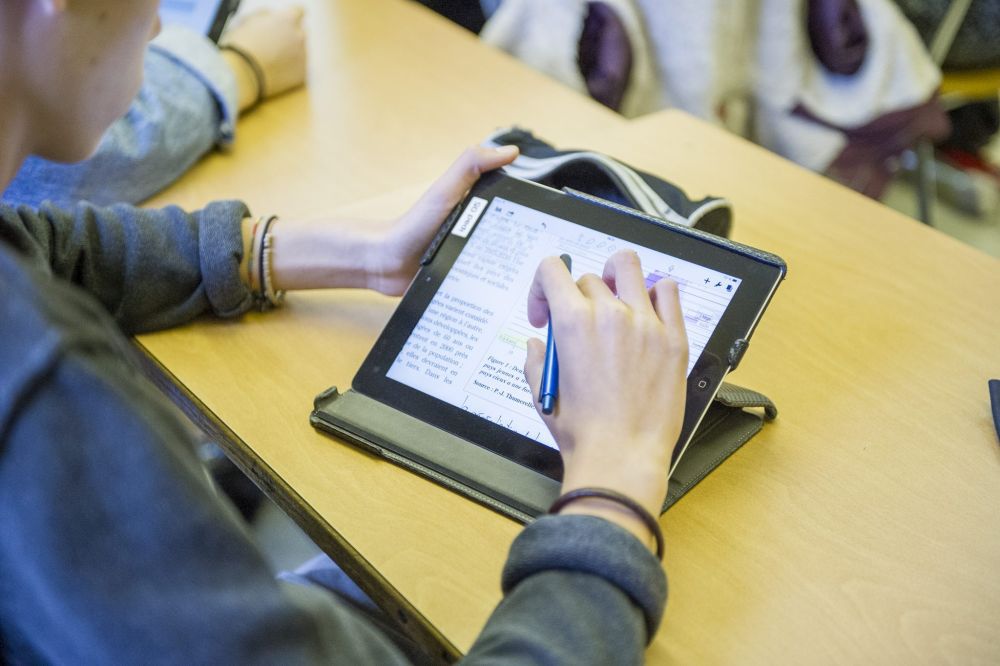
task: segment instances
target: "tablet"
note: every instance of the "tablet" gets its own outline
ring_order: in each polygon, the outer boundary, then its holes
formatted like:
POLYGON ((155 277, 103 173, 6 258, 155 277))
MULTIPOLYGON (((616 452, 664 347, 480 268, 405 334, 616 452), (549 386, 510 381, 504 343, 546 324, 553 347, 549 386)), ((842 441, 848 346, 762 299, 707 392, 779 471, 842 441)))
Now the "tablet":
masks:
POLYGON ((182 25, 207 36, 214 41, 218 41, 229 18, 237 9, 240 0, 161 0, 160 9, 160 17, 164 24, 169 25, 173 24, 182 25))
MULTIPOLYGON (((778 257, 576 192, 557 190, 495 172, 484 176, 445 222, 424 257, 419 272, 352 382, 353 392, 379 404, 366 409, 370 419, 384 421, 394 413, 406 414, 411 424, 421 423, 421 433, 444 432, 450 436, 436 451, 435 472, 450 475, 466 447, 484 449, 499 458, 482 458, 475 466, 495 467, 500 458, 556 482, 561 481, 562 467, 557 445, 536 411, 523 371, 528 337, 545 338, 546 330, 531 327, 526 314, 527 294, 539 261, 549 255, 570 254, 574 279, 586 273, 602 274, 605 260, 617 250, 632 249, 639 255, 648 287, 664 277, 677 281, 690 346, 686 406, 680 441, 675 451, 672 471, 726 375, 738 364, 753 330, 784 275, 786 265, 778 257)), ((378 445, 381 453, 391 448, 395 456, 420 455, 415 427, 401 426, 378 445)), ((594 377, 594 390, 600 391, 600 377, 594 377)), ((313 423, 323 428, 324 414, 313 423)), ((650 396, 650 407, 656 409, 656 396, 650 396)))

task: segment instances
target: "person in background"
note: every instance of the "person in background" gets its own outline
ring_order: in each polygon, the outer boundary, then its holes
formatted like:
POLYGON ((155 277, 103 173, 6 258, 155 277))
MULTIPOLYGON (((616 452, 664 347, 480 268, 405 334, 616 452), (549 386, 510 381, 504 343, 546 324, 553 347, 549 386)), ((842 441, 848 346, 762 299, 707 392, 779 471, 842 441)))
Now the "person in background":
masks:
MULTIPOLYGON (((71 209, 0 206, 0 452, 0 659, 6 663, 405 663, 408 658, 379 623, 330 590, 274 580, 235 512, 214 491, 197 461, 191 428, 129 361, 128 334, 181 324, 203 313, 235 318, 253 306, 274 307, 285 289, 366 287, 398 296, 416 273, 421 252, 451 209, 482 173, 513 161, 518 151, 508 148, 470 148, 404 216, 382 227, 359 228, 352 221, 255 218, 240 201, 216 202, 195 213, 80 204, 71 209)), ((666 598, 666 577, 651 549, 660 531, 655 519, 665 495, 668 466, 683 416, 687 345, 676 284, 664 279, 647 291, 636 254, 624 252, 610 258, 602 276, 586 275, 576 282, 555 256, 541 262, 528 298, 529 318, 536 324, 550 318, 561 347, 560 403, 546 420, 564 459, 563 491, 607 488, 612 499, 585 497, 527 526, 512 545, 502 577, 504 597, 467 655, 467 663, 638 663, 660 624, 666 598)), ((0 110, 0 188, 8 183, 30 153, 66 163, 90 156, 107 127, 128 107, 142 80, 142 52, 158 29, 157 0, 7 0, 0 4, 0 81, 6 94, 0 110)), ((531 341, 524 372, 537 396, 544 345, 531 341)))
POLYGON ((29 157, 2 196, 3 203, 22 204, 36 207, 47 201, 66 208, 84 200, 100 205, 141 202, 172 183, 215 146, 228 147, 234 142, 237 117, 263 101, 304 84, 306 69, 305 35, 302 24, 303 12, 298 6, 275 10, 263 9, 238 18, 223 34, 218 47, 205 36, 179 26, 169 26, 147 47, 142 87, 127 112, 108 129, 95 155, 80 163, 61 164, 38 157, 29 157))

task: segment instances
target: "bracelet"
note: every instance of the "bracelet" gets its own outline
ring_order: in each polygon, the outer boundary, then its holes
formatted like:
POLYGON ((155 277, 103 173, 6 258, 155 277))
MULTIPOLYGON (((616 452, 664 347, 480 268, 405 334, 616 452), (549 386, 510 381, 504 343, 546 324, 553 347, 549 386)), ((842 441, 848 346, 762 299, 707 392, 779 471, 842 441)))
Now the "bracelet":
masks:
POLYGON ((597 498, 611 501, 620 504, 634 513, 653 535, 656 545, 656 557, 662 561, 664 552, 664 538, 658 522, 649 512, 633 499, 619 492, 605 488, 593 487, 574 489, 557 498, 548 510, 548 514, 556 514, 567 505, 575 501, 588 498, 597 498))
POLYGON ((256 87, 256 93, 254 101, 242 112, 249 112, 259 106, 266 96, 266 89, 264 72, 258 61, 245 50, 230 44, 224 44, 219 46, 220 50, 226 50, 235 54, 246 63, 253 73, 256 87))
POLYGON ((258 309, 262 312, 276 307, 283 301, 285 291, 275 291, 272 268, 272 238, 270 232, 278 217, 273 215, 266 218, 260 218, 254 227, 254 233, 251 247, 252 251, 248 265, 251 269, 256 268, 256 275, 257 289, 253 291, 253 299, 258 309))

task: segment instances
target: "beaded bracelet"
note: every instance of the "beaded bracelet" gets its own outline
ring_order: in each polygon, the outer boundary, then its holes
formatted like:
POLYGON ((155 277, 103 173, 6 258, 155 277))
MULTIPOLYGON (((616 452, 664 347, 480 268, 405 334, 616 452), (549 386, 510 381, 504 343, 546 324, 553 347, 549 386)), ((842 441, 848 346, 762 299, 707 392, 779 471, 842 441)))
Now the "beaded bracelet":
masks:
POLYGON ((619 492, 605 488, 587 487, 573 490, 564 494, 557 498, 548 510, 548 514, 556 514, 567 505, 575 501, 588 498, 597 498, 611 501, 620 504, 634 513, 650 531, 654 537, 656 545, 656 557, 662 561, 664 552, 664 538, 658 522, 649 512, 633 499, 619 492))
POLYGON ((250 257, 249 266, 256 269, 256 276, 257 288, 253 293, 254 302, 260 311, 265 311, 280 305, 284 297, 285 291, 275 291, 272 268, 272 238, 270 232, 278 217, 273 215, 266 218, 260 218, 255 225, 250 257))

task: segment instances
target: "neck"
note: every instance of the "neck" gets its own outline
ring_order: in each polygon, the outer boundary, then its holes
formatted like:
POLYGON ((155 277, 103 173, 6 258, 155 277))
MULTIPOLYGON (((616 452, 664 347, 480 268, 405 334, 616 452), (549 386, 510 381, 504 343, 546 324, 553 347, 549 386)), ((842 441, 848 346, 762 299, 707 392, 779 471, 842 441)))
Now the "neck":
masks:
POLYGON ((25 33, 24 18, 27 3, 11 3, 0 0, 0 88, 3 92, 3 100, 0 104, 0 192, 4 191, 32 150, 30 142, 30 115, 26 107, 27 96, 20 73, 23 69, 22 41, 25 33))
POLYGON ((11 100, 11 105, 0 105, 0 193, 4 190, 14 177, 24 161, 31 152, 27 145, 27 124, 23 115, 19 109, 16 100, 11 100))

